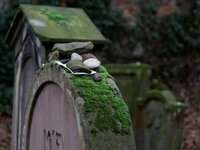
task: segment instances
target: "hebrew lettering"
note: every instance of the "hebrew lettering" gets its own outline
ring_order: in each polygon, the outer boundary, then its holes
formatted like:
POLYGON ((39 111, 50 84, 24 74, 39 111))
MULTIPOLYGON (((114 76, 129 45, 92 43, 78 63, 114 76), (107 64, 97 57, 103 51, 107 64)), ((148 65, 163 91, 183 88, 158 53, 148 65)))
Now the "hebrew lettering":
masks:
POLYGON ((62 134, 59 133, 54 130, 48 131, 50 130, 45 130, 44 128, 44 150, 64 150, 63 144, 64 146, 63 141, 62 134))

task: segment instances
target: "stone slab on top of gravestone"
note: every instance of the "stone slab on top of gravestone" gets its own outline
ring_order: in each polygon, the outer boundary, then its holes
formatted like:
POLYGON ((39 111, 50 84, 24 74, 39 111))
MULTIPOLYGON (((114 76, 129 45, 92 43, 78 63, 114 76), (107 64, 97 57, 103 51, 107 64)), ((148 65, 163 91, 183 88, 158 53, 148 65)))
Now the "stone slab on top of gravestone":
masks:
POLYGON ((114 82, 108 82, 108 79, 112 80, 104 67, 100 66, 96 71, 100 73, 103 79, 99 82, 94 82, 90 76, 75 76, 62 67, 53 62, 50 62, 42 67, 35 75, 29 103, 27 106, 23 136, 23 150, 29 149, 30 150, 38 150, 51 147, 60 148, 71 150, 136 150, 134 137, 127 107, 122 99, 116 86, 113 86, 114 82))
POLYGON ((79 42, 63 43, 65 44, 61 43, 56 43, 53 47, 52 49, 53 51, 57 51, 68 56, 70 56, 74 53, 76 53, 80 54, 88 52, 93 49, 94 45, 93 43, 89 41, 90 42, 79 42))
POLYGON ((87 15, 82 9, 76 8, 61 7, 49 6, 29 5, 26 5, 22 4, 24 5, 20 5, 20 7, 26 18, 33 28, 34 31, 41 41, 65 42, 80 41, 92 41, 95 43, 105 43, 106 39, 92 22, 87 15))

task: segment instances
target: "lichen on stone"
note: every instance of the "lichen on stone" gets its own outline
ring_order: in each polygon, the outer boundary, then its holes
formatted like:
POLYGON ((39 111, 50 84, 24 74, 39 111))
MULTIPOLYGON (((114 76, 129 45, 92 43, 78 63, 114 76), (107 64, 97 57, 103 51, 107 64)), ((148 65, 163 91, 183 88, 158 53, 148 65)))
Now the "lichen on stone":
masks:
POLYGON ((69 21, 70 20, 70 16, 65 13, 65 15, 64 15, 60 13, 55 12, 57 11, 53 11, 47 8, 45 9, 41 9, 40 13, 41 13, 45 15, 51 20, 55 21, 56 22, 65 21, 69 21))
POLYGON ((129 133, 130 121, 129 112, 128 114, 128 109, 123 100, 114 94, 114 93, 112 89, 108 84, 106 79, 110 76, 109 75, 107 71, 104 67, 100 66, 96 71, 101 74, 102 78, 102 80, 98 82, 93 81, 93 79, 89 76, 76 76, 70 75, 69 77, 73 82, 76 88, 78 93, 84 100, 84 109, 85 113, 92 113, 95 115, 95 119, 91 121, 92 124, 97 127, 100 131, 105 130, 110 130, 116 133, 129 133))

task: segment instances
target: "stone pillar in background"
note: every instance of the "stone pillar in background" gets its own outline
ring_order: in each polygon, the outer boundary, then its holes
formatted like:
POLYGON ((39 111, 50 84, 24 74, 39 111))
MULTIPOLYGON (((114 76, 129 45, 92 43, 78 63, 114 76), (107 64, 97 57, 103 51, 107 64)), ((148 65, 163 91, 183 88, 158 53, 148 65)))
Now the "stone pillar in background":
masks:
MULTIPOLYGON (((142 146, 137 150, 179 150, 181 149, 181 145, 183 126, 183 119, 182 121, 183 111, 184 107, 182 103, 176 101, 175 97, 174 97, 170 91, 166 90, 159 90, 153 89, 155 90, 149 90, 146 95, 144 99, 138 99, 138 108, 142 113, 141 117, 142 115, 143 121, 143 133, 141 138, 143 138, 142 142, 142 146)), ((136 124, 140 123, 136 120, 135 124, 136 124)), ((137 143, 137 145, 141 145, 141 143, 137 143)), ((137 128, 136 127, 135 132, 137 132, 137 128)), ((142 135, 137 135, 140 136, 142 135)))
POLYGON ((122 64, 114 64, 106 66, 108 70, 115 79, 118 86, 124 97, 126 103, 129 109, 130 114, 133 124, 133 128, 136 142, 137 150, 180 150, 183 124, 182 120, 183 108, 183 104, 177 101, 173 95, 169 90, 164 84, 160 83, 156 80, 151 83, 151 70, 150 66, 143 64, 137 63, 135 64, 124 65, 122 64))

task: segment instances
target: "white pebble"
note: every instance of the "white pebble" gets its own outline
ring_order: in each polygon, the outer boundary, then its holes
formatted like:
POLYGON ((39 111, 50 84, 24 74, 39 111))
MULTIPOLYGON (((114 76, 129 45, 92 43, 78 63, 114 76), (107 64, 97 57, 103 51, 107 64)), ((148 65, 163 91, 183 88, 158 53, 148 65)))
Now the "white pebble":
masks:
POLYGON ((78 60, 82 61, 83 60, 82 56, 81 56, 77 53, 73 53, 71 56, 71 60, 78 60))
POLYGON ((100 65, 100 61, 95 58, 90 58, 86 60, 83 62, 87 67, 89 67, 90 69, 94 69, 99 67, 100 65))

